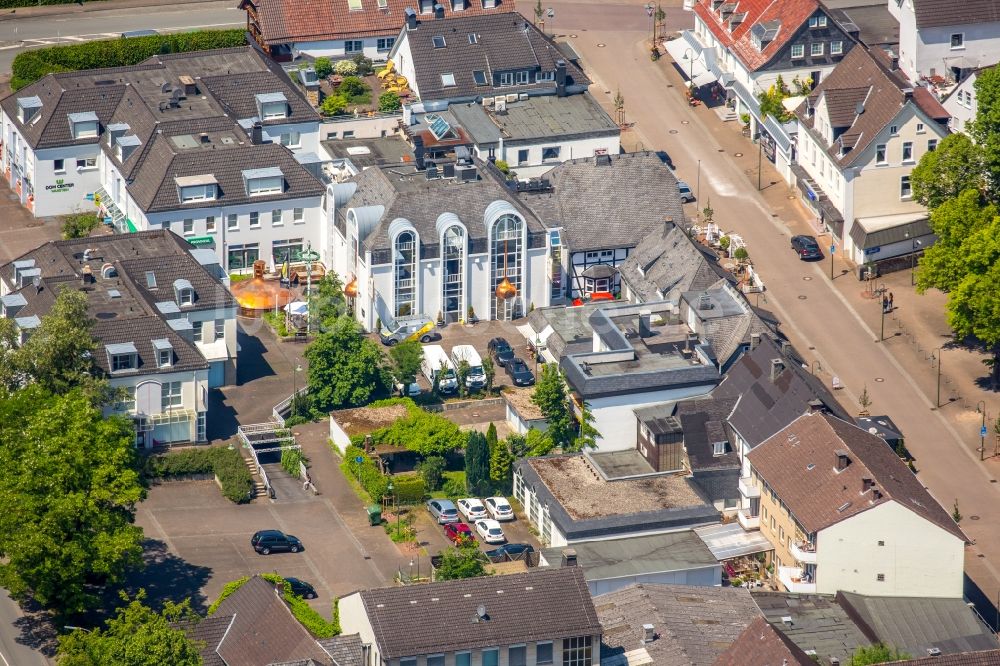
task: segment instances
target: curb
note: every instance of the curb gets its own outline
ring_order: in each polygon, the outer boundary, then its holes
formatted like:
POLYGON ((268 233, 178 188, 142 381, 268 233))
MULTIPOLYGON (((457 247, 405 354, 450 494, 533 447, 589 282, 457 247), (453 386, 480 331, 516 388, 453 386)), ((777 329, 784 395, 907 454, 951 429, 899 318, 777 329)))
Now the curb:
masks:
MULTIPOLYGON (((33 7, 22 7, 3 11, 0 15, 0 21, 5 21, 46 16, 67 15, 109 10, 163 6, 165 3, 161 0, 99 0, 89 2, 69 4, 49 5, 33 7)), ((172 0, 171 5, 194 4, 198 3, 209 4, 215 4, 218 0, 172 0)), ((216 4, 232 5, 236 3, 222 2, 216 4)))

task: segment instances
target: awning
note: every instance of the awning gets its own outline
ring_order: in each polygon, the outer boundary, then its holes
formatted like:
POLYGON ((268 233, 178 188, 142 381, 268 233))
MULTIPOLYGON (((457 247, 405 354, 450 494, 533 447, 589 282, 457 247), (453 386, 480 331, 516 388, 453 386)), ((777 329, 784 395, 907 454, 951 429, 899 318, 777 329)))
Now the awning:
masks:
POLYGON ((215 238, 212 236, 200 236, 198 237, 193 237, 185 239, 192 245, 197 246, 211 245, 215 243, 215 238))
POLYGON ((699 536, 719 562, 735 558, 773 550, 774 548, 764 535, 758 531, 746 532, 737 521, 725 524, 718 524, 695 528, 694 532, 699 536))
POLYGON ((934 236, 926 212, 882 216, 863 218, 857 218, 849 234, 857 247, 866 250, 908 240, 914 241, 921 240, 921 246, 925 248, 933 243, 934 236))
POLYGON ((665 42, 666 49, 685 78, 691 80, 695 86, 701 86, 712 82, 717 79, 709 70, 702 55, 702 51, 695 49, 684 39, 675 39, 665 42))
POLYGON ((124 222, 129 232, 134 233, 138 231, 137 227, 134 224, 129 218, 125 218, 124 222))

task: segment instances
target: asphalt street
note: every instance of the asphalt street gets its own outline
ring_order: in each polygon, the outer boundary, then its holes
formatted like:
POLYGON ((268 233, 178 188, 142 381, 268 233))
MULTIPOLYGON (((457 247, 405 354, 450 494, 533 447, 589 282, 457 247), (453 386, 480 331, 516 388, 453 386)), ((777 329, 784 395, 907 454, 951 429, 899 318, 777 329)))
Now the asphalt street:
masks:
POLYGON ((245 26, 245 14, 236 8, 236 2, 227 0, 220 2, 204 2, 188 4, 165 4, 160 6, 136 8, 117 8, 60 15, 19 16, 7 12, 0 16, 0 72, 8 74, 14 57, 23 50, 51 45, 72 43, 117 37, 124 31, 147 29, 175 32, 211 28, 229 28, 245 26))

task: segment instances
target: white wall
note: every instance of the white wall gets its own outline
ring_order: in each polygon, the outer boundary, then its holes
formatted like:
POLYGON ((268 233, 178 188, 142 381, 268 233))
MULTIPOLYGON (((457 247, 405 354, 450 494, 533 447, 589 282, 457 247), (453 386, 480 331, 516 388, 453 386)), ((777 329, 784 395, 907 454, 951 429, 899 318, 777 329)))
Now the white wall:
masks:
MULTIPOLYGON (((620 133, 616 131, 613 135, 567 139, 554 138, 547 140, 521 144, 502 143, 501 148, 497 153, 497 159, 502 159, 513 169, 517 170, 519 177, 528 177, 527 173, 520 173, 526 167, 538 167, 543 166, 551 168, 564 161, 576 158, 592 157, 597 150, 605 150, 612 155, 618 154, 620 150, 620 133), (542 160, 543 148, 559 147, 560 151, 558 159, 542 160), (528 159, 522 163, 517 159, 521 150, 528 150, 528 159)), ((477 148, 477 153, 483 160, 488 151, 482 151, 477 148)))
POLYGON ((319 143, 320 139, 319 128, 320 124, 318 121, 302 123, 292 123, 276 125, 265 125, 262 129, 264 140, 280 144, 280 135, 294 131, 300 133, 300 144, 296 145, 286 145, 292 153, 303 153, 310 152, 319 154, 320 148, 319 143))
POLYGON ((340 425, 337 422, 332 414, 329 416, 330 422, 330 439, 337 448, 340 454, 342 455, 346 452, 346 448, 350 445, 350 438, 340 425))
POLYGON ((594 417, 594 426, 601 435, 597 440, 597 452, 619 451, 635 448, 636 442, 636 428, 633 410, 646 406, 671 401, 680 400, 708 393, 715 384, 706 384, 700 386, 684 387, 625 395, 603 397, 586 400, 594 417))
POLYGON ((358 592, 339 599, 337 607, 342 634, 346 635, 358 633, 361 643, 372 646, 372 659, 370 663, 377 666, 381 663, 381 657, 376 643, 373 629, 365 610, 363 600, 358 592))
POLYGON ((378 49, 378 37, 365 37, 360 38, 363 44, 363 51, 346 53, 344 40, 325 40, 302 42, 297 42, 292 45, 293 56, 306 55, 313 57, 327 57, 334 60, 349 59, 360 53, 374 61, 386 61, 389 55, 390 49, 378 49))
POLYGON ((833 594, 841 590, 876 596, 963 597, 964 543, 957 537, 894 501, 875 507, 818 532, 816 549, 817 555, 816 581, 818 594, 833 594), (877 574, 884 574, 885 582, 877 581, 877 574))
POLYGON ((397 126, 401 116, 397 114, 391 115, 381 115, 369 118, 362 115, 356 119, 351 116, 340 116, 325 119, 319 126, 319 133, 320 141, 343 139, 376 138, 390 136, 396 133, 397 126))
POLYGON ((944 107, 951 116, 948 127, 954 132, 970 133, 969 123, 974 120, 977 112, 977 95, 974 85, 978 75, 974 72, 956 87, 942 103, 944 107))
POLYGON ((936 28, 927 28, 917 32, 915 42, 916 75, 921 76, 929 76, 933 74, 947 77, 950 73, 949 61, 953 62, 960 57, 983 66, 995 64, 1000 58, 1000 20, 988 23, 948 26, 936 28), (952 34, 963 34, 963 48, 951 49, 951 38, 952 34))
MULTIPOLYGON (((104 409, 105 414, 118 413, 134 415, 138 412, 149 417, 163 412, 162 407, 159 401, 161 394, 161 387, 163 383, 178 381, 182 383, 181 391, 182 405, 174 410, 189 410, 196 413, 208 411, 207 393, 208 389, 208 370, 170 372, 166 369, 162 373, 135 375, 123 377, 111 377, 109 383, 112 388, 127 387, 138 387, 144 384, 152 384, 154 398, 148 409, 139 409, 138 401, 135 409, 126 412, 117 410, 117 405, 112 405, 104 409)), ((177 442, 196 441, 196 416, 189 421, 171 425, 156 426, 151 433, 147 433, 146 446, 152 446, 154 437, 159 442, 177 442), (174 435, 170 438, 165 434, 168 430, 174 435)))

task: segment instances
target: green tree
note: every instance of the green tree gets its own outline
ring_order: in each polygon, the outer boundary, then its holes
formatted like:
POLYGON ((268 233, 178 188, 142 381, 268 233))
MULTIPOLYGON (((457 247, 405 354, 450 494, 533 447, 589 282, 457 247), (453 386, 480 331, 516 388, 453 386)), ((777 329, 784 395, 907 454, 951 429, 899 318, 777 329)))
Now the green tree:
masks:
POLYGON ((531 399, 538 406, 548 423, 547 434, 554 446, 562 448, 570 447, 575 435, 570 408, 563 379, 561 373, 556 364, 545 364, 538 380, 531 399))
POLYGON ((319 78, 325 78, 329 76, 333 73, 333 67, 331 61, 328 57, 319 57, 315 59, 314 68, 316 73, 319 78))
POLYGON ((877 643, 873 645, 859 646, 850 658, 848 666, 866 666, 888 662, 901 661, 911 659, 911 655, 880 643, 877 643))
POLYGON ((779 75, 774 83, 767 91, 761 92, 758 96, 760 106, 761 120, 770 116, 780 123, 786 122, 792 119, 793 115, 784 108, 783 100, 790 96, 790 92, 785 84, 781 75, 779 75))
POLYGON ((401 108, 402 104, 400 97, 397 92, 387 91, 381 94, 378 99, 379 111, 383 113, 391 113, 397 111, 401 108))
POLYGON ((967 190, 982 191, 984 166, 982 150, 964 133, 953 133, 942 139, 935 150, 925 153, 911 174, 911 182, 914 199, 931 210, 935 209, 947 201, 957 198, 959 194, 967 190))
MULTIPOLYGON (((990 368, 990 379, 991 391, 1000 388, 1000 299, 998 299, 997 286, 1000 282, 1000 256, 994 239, 994 246, 989 254, 992 258, 992 264, 985 272, 970 271, 953 291, 949 293, 947 308, 948 322, 959 340, 973 335, 990 351, 991 357, 983 362, 990 368)), ((1000 232, 1000 225, 995 222, 990 225, 994 233, 1000 232)))
POLYGON ((599 431, 595 428, 593 424, 595 420, 589 405, 584 402, 577 434, 572 447, 574 451, 579 451, 596 448, 596 440, 601 436, 599 431))
POLYGON ((157 612, 142 603, 146 596, 143 589, 131 600, 122 592, 122 598, 130 603, 118 609, 115 616, 107 621, 105 628, 88 631, 79 628, 59 638, 57 662, 60 666, 160 666, 166 664, 174 666, 198 666, 203 663, 199 652, 201 645, 189 639, 183 630, 177 627, 178 622, 197 622, 198 618, 191 608, 189 600, 177 604, 167 601, 162 612, 157 612))
POLYGON ((547 455, 553 450, 554 446, 552 439, 547 432, 532 428, 526 433, 525 440, 527 451, 526 455, 529 457, 535 457, 547 455))
POLYGON ((146 496, 139 478, 132 422, 119 416, 104 419, 89 395, 79 388, 53 395, 39 385, 32 385, 0 399, 0 488, 0 552, 5 556, 0 568, 0 582, 16 598, 32 597, 62 615, 84 612, 97 604, 89 583, 118 583, 127 569, 141 565, 142 530, 134 525, 135 504, 146 496))
POLYGON ((325 274, 319 281, 312 284, 313 293, 309 300, 309 311, 313 319, 314 326, 318 324, 320 331, 347 312, 347 302, 343 290, 343 284, 337 274, 331 271, 325 274))
POLYGON ((999 213, 993 204, 983 206, 979 191, 967 190, 960 193, 956 198, 945 201, 930 213, 930 225, 937 237, 936 242, 926 249, 920 260, 917 275, 917 288, 921 293, 930 288, 935 288, 948 292, 956 288, 968 272, 968 261, 970 252, 978 255, 994 246, 994 242, 988 238, 985 246, 981 246, 976 236, 976 230, 986 228, 999 213))
POLYGON ((338 93, 349 98, 353 98, 365 94, 368 90, 368 86, 364 83, 362 79, 357 76, 346 76, 343 80, 338 89, 338 93))
POLYGON ((498 434, 497 429, 495 423, 490 422, 485 434, 487 444, 491 449, 495 445, 498 440, 498 434))
POLYGON ((465 398, 469 392, 468 390, 467 379, 471 370, 470 364, 465 359, 461 360, 456 369, 456 373, 458 386, 458 395, 465 398))
POLYGON ((487 357, 482 359, 482 366, 486 379, 485 390, 488 394, 492 392, 494 384, 496 371, 494 362, 493 362, 492 358, 487 357))
POLYGON ((514 462, 514 458, 510 448, 506 440, 496 440, 490 444, 490 478, 498 489, 505 493, 510 486, 512 477, 512 467, 514 462))
POLYGON ((489 448, 485 436, 477 431, 469 431, 465 454, 466 476, 467 491, 472 495, 482 496, 487 495, 491 492, 490 471, 489 459, 490 455, 489 448))
POLYGON ((99 226, 101 222, 96 213, 88 212, 86 213, 75 213, 64 216, 61 230, 63 239, 72 239, 89 237, 92 232, 99 226))
POLYGON ((330 95, 324 99, 320 107, 321 113, 326 116, 331 116, 343 114, 346 110, 349 101, 341 95, 330 95))
POLYGON ((993 203, 1000 203, 1000 68, 993 67, 979 72, 974 85, 977 97, 977 115, 971 127, 972 137, 976 144, 982 151, 986 180, 986 191, 993 203))
POLYGON ((450 548, 441 552, 441 562, 435 574, 437 580, 450 580, 477 577, 487 575, 485 567, 486 563, 486 558, 474 540, 471 544, 450 548))
POLYGON ((397 380, 406 385, 416 382, 416 376, 420 371, 423 358, 423 349, 418 340, 406 340, 395 345, 388 350, 393 373, 397 380))
POLYGON ((418 408, 412 408, 406 417, 398 420, 390 426, 372 433, 373 439, 377 442, 403 447, 416 452, 423 456, 443 455, 460 448, 467 443, 467 437, 461 430, 458 425, 441 415, 427 412, 418 408))
POLYGON ((96 391, 94 358, 97 350, 97 344, 90 331, 93 321, 89 316, 86 294, 73 289, 64 289, 58 295, 49 313, 42 317, 41 324, 29 337, 23 346, 0 349, 0 376, 8 389, 14 390, 24 383, 33 381, 47 391, 57 395, 75 387, 84 387, 89 391, 96 391))
POLYGON ((446 465, 445 459, 440 456, 430 456, 421 461, 417 468, 424 482, 427 492, 438 490, 441 486, 446 465))
POLYGON ((356 67, 356 72, 359 77, 364 77, 372 75, 374 72, 373 63, 371 59, 360 53, 353 56, 352 61, 356 67))
POLYGON ((375 395, 386 391, 385 375, 383 371, 383 356, 377 343, 363 336, 360 326, 352 318, 341 316, 329 323, 328 330, 321 332, 308 347, 306 354, 308 361, 309 393, 318 409, 329 409, 355 406, 369 402, 375 395))

